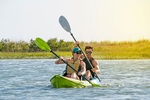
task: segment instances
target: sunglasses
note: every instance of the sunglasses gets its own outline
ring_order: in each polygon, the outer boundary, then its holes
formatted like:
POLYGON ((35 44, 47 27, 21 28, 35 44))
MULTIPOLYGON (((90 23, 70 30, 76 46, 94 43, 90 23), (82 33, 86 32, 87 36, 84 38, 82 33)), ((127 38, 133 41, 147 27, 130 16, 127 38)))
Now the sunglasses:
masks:
POLYGON ((91 52, 86 52, 86 54, 90 53, 91 54, 93 52, 89 51, 91 52))
POLYGON ((78 54, 82 54, 82 52, 80 51, 74 53, 78 54))

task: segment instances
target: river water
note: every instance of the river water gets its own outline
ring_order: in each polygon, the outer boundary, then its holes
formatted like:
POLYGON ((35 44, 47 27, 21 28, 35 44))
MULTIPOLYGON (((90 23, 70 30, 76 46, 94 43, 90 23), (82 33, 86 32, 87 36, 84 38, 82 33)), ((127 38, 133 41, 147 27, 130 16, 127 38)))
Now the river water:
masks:
POLYGON ((150 99, 150 60, 98 60, 100 69, 102 74, 98 74, 98 75, 102 81, 102 88, 64 88, 58 89, 52 88, 50 81, 49 81, 52 76, 56 74, 62 74, 62 72, 65 68, 65 64, 61 65, 55 65, 54 63, 56 59, 27 59, 29 60, 22 59, 20 60, 13 59, 9 60, 0 60, 0 100, 19 100, 23 99, 34 100, 67 100, 65 99, 80 100, 87 99, 91 100, 95 99, 96 100, 140 100, 138 99, 146 100, 150 99))

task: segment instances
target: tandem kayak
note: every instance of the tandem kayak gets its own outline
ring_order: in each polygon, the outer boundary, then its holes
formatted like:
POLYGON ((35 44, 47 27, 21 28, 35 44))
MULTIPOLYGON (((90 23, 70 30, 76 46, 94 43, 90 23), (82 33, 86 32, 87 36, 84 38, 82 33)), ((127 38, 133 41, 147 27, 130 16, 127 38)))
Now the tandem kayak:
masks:
MULTIPOLYGON (((51 85, 53 85, 54 88, 81 88, 92 87, 92 85, 87 81, 83 81, 69 78, 59 75, 55 75, 50 79, 51 85)), ((91 82, 95 84, 101 85, 100 84, 100 83, 98 79, 96 78, 94 78, 91 82)))

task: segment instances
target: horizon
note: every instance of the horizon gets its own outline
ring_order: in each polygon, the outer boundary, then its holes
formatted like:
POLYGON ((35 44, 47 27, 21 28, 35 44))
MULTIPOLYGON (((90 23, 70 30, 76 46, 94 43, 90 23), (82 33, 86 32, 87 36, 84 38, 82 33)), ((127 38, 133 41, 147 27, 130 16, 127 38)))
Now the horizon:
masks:
MULTIPOLYGON (((85 41, 79 41, 81 44, 81 42, 88 43, 96 43, 105 42, 116 43, 127 42, 131 42, 135 43, 133 42, 144 41, 150 41, 150 39, 138 39, 140 40, 130 41, 111 41, 107 40, 101 41, 87 41, 89 42, 85 41)), ((9 40, 11 42, 23 42, 30 43, 31 39, 29 40, 30 41, 20 40, 15 41, 8 38, 6 40, 7 40, 9 40)), ((61 39, 56 38, 57 39, 57 41, 63 40, 65 42, 74 42, 75 44, 75 41, 74 40, 70 41, 68 41, 61 39)), ((43 41, 47 41, 46 42, 51 39, 56 39, 54 38, 51 38, 43 41)), ((5 40, 5 39, 3 37, 0 41, 0 42, 4 39, 5 40)), ((35 41, 35 39, 32 39, 33 40, 35 41)))

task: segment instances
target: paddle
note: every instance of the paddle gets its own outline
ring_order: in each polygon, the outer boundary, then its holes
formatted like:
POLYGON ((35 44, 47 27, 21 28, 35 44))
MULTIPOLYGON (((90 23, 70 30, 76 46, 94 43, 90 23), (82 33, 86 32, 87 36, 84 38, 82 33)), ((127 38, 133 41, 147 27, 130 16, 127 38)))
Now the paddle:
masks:
MULTIPOLYGON (((64 16, 60 16, 59 21, 60 25, 68 32, 70 33, 76 43, 76 40, 72 33, 71 34, 71 29, 69 24, 67 20, 64 16)), ((90 65, 92 69, 93 67, 84 53, 79 45, 78 46, 81 50, 84 56, 90 65)), ((95 76, 97 77, 100 82, 101 82, 101 81, 97 74, 94 72, 95 76)))
MULTIPOLYGON (((52 52, 53 54, 59 58, 60 58, 56 53, 52 51, 46 42, 40 38, 36 38, 35 43, 38 47, 44 50, 52 52)), ((87 80, 93 87, 102 87, 99 85, 95 84, 91 82, 82 75, 81 76, 87 80)), ((76 70, 65 61, 63 59, 61 60, 65 63, 71 68, 78 73, 78 71, 76 70)))

